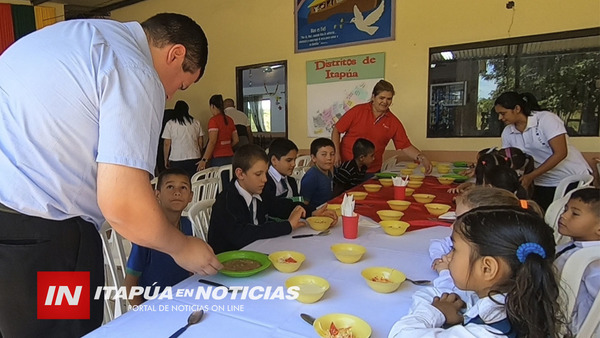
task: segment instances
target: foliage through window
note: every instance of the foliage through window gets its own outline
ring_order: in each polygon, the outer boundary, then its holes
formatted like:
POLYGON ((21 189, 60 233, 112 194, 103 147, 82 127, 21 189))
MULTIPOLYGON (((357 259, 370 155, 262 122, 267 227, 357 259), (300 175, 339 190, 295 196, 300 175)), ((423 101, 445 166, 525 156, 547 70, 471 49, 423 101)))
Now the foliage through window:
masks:
POLYGON ((506 91, 530 92, 538 99, 540 106, 557 114, 564 120, 569 136, 599 136, 600 86, 600 28, 592 29, 452 46, 438 47, 430 49, 428 137, 498 137, 504 127, 494 110, 493 103, 497 96, 506 91))

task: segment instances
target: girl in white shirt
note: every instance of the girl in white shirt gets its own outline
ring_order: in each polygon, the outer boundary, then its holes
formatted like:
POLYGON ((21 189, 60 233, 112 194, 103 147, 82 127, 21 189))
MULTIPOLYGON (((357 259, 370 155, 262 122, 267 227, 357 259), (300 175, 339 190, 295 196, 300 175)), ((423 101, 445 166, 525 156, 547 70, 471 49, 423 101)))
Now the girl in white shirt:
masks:
POLYGON ((476 292, 478 298, 471 304, 466 304, 456 293, 444 293, 434 297, 431 303, 424 301, 433 288, 428 288, 415 294, 410 313, 395 323, 390 332, 389 337, 562 337, 565 320, 559 304, 559 286, 552 266, 555 253, 553 231, 538 215, 520 208, 502 207, 480 207, 472 210, 459 217, 455 223, 452 238, 453 248, 449 265, 450 274, 456 286, 461 290, 476 292))
POLYGON ((189 114, 189 107, 186 102, 181 100, 176 102, 172 118, 166 123, 162 136, 164 143, 164 156, 165 168, 180 168, 186 171, 190 177, 198 171, 198 164, 202 156, 204 134, 200 123, 189 114))

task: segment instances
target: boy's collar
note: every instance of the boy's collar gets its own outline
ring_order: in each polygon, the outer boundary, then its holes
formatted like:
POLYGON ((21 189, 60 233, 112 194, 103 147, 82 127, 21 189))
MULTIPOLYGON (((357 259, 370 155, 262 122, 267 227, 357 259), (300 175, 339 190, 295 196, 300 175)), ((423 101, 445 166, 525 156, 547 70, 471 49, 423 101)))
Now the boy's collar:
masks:
POLYGON ((273 177, 278 182, 282 180, 285 176, 283 175, 279 172, 277 170, 274 166, 270 165, 268 171, 272 178, 273 177))
POLYGON ((262 201, 262 199, 260 195, 256 194, 251 194, 246 190, 238 183, 240 182, 236 180, 234 184, 239 194, 243 197, 245 201, 247 206, 251 206, 250 205, 252 201, 254 197, 255 198, 261 201, 262 201))

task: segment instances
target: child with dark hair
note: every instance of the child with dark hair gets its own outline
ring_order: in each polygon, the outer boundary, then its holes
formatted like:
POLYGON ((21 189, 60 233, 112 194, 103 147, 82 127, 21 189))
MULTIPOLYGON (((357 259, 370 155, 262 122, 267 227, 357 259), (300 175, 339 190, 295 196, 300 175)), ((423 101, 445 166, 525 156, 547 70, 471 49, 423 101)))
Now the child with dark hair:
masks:
POLYGON ((565 319, 559 303, 559 288, 553 265, 555 252, 553 231, 540 216, 520 208, 500 207, 482 207, 467 212, 456 220, 451 238, 454 247, 449 265, 450 274, 457 289, 475 292, 477 300, 461 299, 456 293, 443 293, 433 287, 416 292, 409 314, 394 324, 388 337, 418 337, 422 336, 453 337, 564 337, 565 319))
MULTIPOLYGON (((600 189, 591 187, 576 190, 572 193, 563 213, 560 217, 558 225, 558 232, 563 235, 572 237, 572 241, 558 246, 555 264, 557 268, 561 272, 568 259, 572 254, 585 247, 597 247, 600 251, 600 189)), ((574 334, 578 332, 600 290, 600 261, 594 261, 585 269, 579 290, 572 318, 571 328, 574 334)))
POLYGON ((277 199, 263 199, 260 195, 267 181, 268 158, 263 149, 256 145, 248 144, 239 148, 233 156, 233 165, 234 179, 218 196, 213 206, 208 234, 208 243, 216 253, 239 249, 257 240, 276 237, 289 234, 295 229, 306 224, 301 220, 306 214, 304 209, 300 206, 294 206, 292 210, 282 208, 277 199), (275 220, 284 217, 288 220, 275 220))
MULTIPOLYGON (((139 286, 145 287, 154 285, 163 288, 167 286, 172 286, 190 276, 189 272, 179 266, 170 255, 132 243, 131 253, 127 263, 125 283, 129 295, 132 286, 139 286)), ((188 172, 180 168, 171 168, 165 170, 159 175, 155 193, 161 207, 172 226, 177 228, 186 235, 192 236, 192 227, 189 219, 181 216, 182 212, 191 201, 193 194, 190 179, 188 172)), ((132 305, 138 305, 146 300, 140 296, 129 300, 132 305)))
POLYGON ((326 138, 317 138, 311 142, 310 151, 311 159, 314 164, 306 173, 301 180, 301 194, 308 205, 312 208, 316 208, 329 200, 333 197, 333 165, 335 157, 335 147, 333 141, 326 138))
POLYGON ((367 169, 375 159, 375 145, 370 141, 363 138, 358 138, 353 145, 353 159, 342 163, 339 168, 336 169, 333 179, 334 185, 334 191, 333 195, 336 196, 349 189, 365 181, 367 169))
POLYGON ((520 149, 515 147, 509 147, 498 150, 498 153, 505 158, 510 168, 514 169, 520 177, 533 171, 534 169, 534 161, 532 156, 525 153, 520 149))
POLYGON ((484 184, 503 189, 508 191, 516 195, 520 199, 528 199, 529 197, 527 192, 521 184, 518 176, 516 171, 506 166, 495 166, 488 170, 485 174, 484 180, 484 184))

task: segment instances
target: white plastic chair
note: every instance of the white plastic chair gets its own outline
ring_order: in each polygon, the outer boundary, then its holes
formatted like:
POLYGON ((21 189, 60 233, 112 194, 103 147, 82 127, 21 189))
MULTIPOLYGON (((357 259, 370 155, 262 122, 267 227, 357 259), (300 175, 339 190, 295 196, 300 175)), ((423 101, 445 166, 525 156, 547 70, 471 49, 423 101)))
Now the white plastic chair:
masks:
POLYGON ((389 171, 396 167, 397 155, 386 160, 382 165, 381 172, 384 172, 389 171))
POLYGON ((156 186, 158 182, 158 177, 154 177, 156 178, 153 178, 150 182, 153 188, 153 190, 156 190, 156 186))
POLYGON ((292 177, 296 180, 297 186, 298 188, 298 192, 300 192, 301 182, 301 180, 304 175, 310 168, 311 167, 306 166, 302 166, 298 167, 299 166, 295 167, 291 176, 292 177))
POLYGON ((564 196, 552 202, 547 209, 544 215, 544 219, 547 224, 551 226, 554 230, 555 242, 559 245, 567 242, 571 240, 571 238, 567 236, 562 236, 558 231, 558 223, 567 203, 568 203, 572 193, 578 190, 586 188, 588 186, 581 186, 570 191, 564 196))
POLYGON ((194 194, 193 197, 192 204, 199 201, 209 199, 215 199, 217 195, 221 180, 217 177, 212 177, 214 178, 209 178, 196 181, 192 183, 192 190, 194 194))
POLYGON ((309 155, 301 155, 303 156, 298 156, 295 161, 296 167, 301 167, 310 166, 311 164, 311 156, 309 155))
POLYGON ((219 188, 218 192, 223 191, 224 187, 223 186, 223 182, 221 178, 223 172, 228 172, 229 174, 229 179, 230 181, 233 177, 232 174, 233 176, 232 164, 228 164, 228 165, 219 166, 217 172, 216 177, 219 178, 219 188))
MULTIPOLYGON (((105 285, 119 288, 125 285, 124 283, 126 272, 127 255, 126 255, 123 242, 126 240, 115 231, 112 228, 108 222, 105 222, 100 229, 100 234, 103 246, 103 252, 105 267, 105 285)), ((113 300, 109 299, 104 299, 105 307, 104 312, 105 314, 104 323, 108 322, 124 313, 128 311, 128 305, 126 301, 117 298, 113 300)))
MULTIPOLYGON (((600 259, 600 250, 596 247, 584 247, 572 254, 567 260, 562 271, 561 276, 562 291, 566 302, 566 312, 569 317, 572 314, 576 304, 576 300, 583 276, 583 274, 589 264, 600 259)), ((600 324, 600 316, 597 314, 600 313, 600 297, 597 296, 589 312, 577 334, 577 338, 584 338, 597 337, 597 335, 593 336, 594 332, 600 324)), ((600 333, 596 331, 596 334, 600 333)))
POLYGON ((193 183, 196 181, 208 178, 212 178, 216 176, 220 167, 212 167, 196 172, 191 178, 191 182, 193 183))
POLYGON ((206 241, 207 241, 208 229, 211 215, 212 207, 216 199, 207 199, 194 203, 191 207, 188 214, 192 222, 193 235, 206 241))
POLYGON ((561 180, 555 191, 553 200, 556 201, 562 197, 566 194, 566 190, 569 185, 573 183, 578 183, 577 187, 588 186, 593 182, 593 176, 589 174, 581 174, 577 175, 572 175, 565 178, 561 180))

